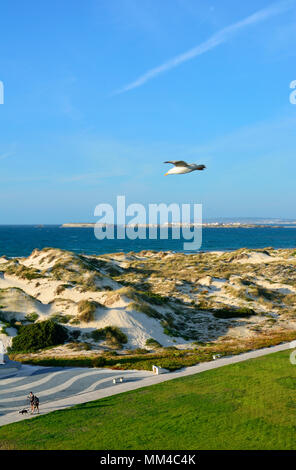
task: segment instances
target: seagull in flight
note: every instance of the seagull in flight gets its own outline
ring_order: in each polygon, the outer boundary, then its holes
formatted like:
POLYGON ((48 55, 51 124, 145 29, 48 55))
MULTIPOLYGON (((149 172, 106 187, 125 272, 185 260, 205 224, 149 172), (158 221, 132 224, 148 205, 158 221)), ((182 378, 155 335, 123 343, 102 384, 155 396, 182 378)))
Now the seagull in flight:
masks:
POLYGON ((184 161, 178 160, 180 161, 167 161, 163 163, 170 163, 174 165, 165 175, 178 174, 185 174, 194 171, 198 170, 203 171, 206 167, 205 165, 201 164, 200 165, 192 163, 193 164, 189 164, 184 161))

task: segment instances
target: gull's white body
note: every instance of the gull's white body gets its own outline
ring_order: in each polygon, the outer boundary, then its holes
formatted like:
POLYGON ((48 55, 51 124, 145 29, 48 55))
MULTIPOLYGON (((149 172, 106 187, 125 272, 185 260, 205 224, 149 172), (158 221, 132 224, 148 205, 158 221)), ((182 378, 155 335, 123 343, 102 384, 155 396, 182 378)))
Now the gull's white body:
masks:
POLYGON ((193 171, 200 170, 200 171, 207 167, 203 166, 205 165, 191 164, 187 164, 186 162, 182 161, 168 161, 164 163, 172 163, 174 166, 164 175, 183 174, 189 173, 193 171))
POLYGON ((194 171, 194 169, 189 167, 185 167, 173 166, 166 174, 166 175, 177 174, 185 174, 194 171))

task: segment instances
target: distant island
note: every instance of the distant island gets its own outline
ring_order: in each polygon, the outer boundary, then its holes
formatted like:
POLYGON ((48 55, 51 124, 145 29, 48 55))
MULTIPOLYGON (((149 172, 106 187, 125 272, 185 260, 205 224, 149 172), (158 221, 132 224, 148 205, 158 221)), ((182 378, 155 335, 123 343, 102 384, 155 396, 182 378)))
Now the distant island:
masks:
POLYGON ((78 228, 82 227, 87 228, 92 228, 96 225, 93 223, 66 223, 61 225, 61 228, 74 228, 78 227, 78 228))
MULTIPOLYGON (((296 221, 291 222, 277 222, 277 224, 269 223, 262 224, 258 223, 232 222, 206 222, 202 224, 203 227, 210 228, 285 228, 288 224, 296 226, 296 221)), ((129 226, 138 227, 159 227, 157 228, 166 227, 172 228, 175 227, 192 227, 197 226, 200 224, 190 223, 167 223, 163 224, 126 224, 125 227, 129 226)), ((60 226, 62 228, 93 228, 97 225, 94 223, 65 223, 60 226)), ((100 224, 100 223, 96 226, 102 227, 113 226, 113 224, 100 224)))

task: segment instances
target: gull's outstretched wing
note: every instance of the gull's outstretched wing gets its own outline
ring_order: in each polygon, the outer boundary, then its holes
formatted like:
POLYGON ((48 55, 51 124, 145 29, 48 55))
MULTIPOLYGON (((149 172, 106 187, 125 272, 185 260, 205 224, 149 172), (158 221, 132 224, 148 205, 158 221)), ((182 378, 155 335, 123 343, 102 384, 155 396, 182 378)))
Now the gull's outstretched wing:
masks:
POLYGON ((167 161, 163 163, 170 163, 176 166, 187 167, 188 165, 185 161, 181 161, 182 160, 178 161, 167 161))

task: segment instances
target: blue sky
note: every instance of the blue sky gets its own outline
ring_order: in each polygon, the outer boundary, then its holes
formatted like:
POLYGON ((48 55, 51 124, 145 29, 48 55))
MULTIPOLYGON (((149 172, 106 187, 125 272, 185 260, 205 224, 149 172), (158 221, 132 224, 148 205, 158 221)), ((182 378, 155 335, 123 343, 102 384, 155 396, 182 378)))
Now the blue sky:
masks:
POLYGON ((2 2, 0 18, 0 79, 4 84, 5 103, 0 108, 0 223, 13 224, 94 221, 94 207, 101 202, 114 204, 117 195, 126 195, 127 203, 202 203, 204 217, 296 217, 295 175, 296 171, 296 106, 289 102, 290 82, 296 79, 295 61, 296 49, 296 0, 273 2, 262 0, 239 2, 232 0, 99 0, 27 1, 2 2), (178 176, 164 176, 168 166, 162 163, 170 158, 207 164, 207 171, 178 176))

